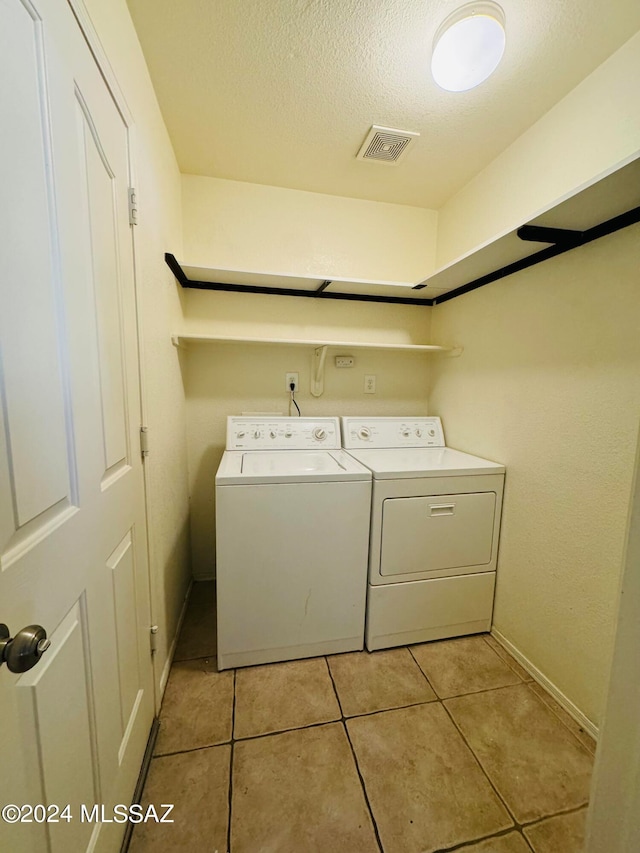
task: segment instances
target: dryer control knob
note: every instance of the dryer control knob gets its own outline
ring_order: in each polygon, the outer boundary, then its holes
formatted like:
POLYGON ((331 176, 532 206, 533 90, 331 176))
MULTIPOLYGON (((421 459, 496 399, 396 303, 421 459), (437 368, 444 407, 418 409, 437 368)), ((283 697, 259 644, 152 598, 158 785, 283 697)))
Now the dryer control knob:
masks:
POLYGON ((415 433, 417 437, 421 437, 422 435, 422 429, 418 428, 415 431, 415 433))
POLYGON ((319 441, 323 441, 326 437, 326 431, 322 428, 318 427, 313 430, 313 437, 319 441))
POLYGON ((358 432, 359 437, 363 440, 368 440, 371 436, 371 432, 369 428, 367 427, 361 427, 358 432))
POLYGON ((435 435, 436 434, 434 429, 430 429, 428 432, 429 436, 434 437, 435 435))

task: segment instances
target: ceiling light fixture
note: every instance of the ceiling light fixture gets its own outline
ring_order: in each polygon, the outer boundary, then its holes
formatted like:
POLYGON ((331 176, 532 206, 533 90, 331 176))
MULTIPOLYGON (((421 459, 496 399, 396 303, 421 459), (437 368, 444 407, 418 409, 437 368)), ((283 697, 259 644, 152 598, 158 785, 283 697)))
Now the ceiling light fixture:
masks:
POLYGON ((475 87, 486 80, 496 69, 503 55, 505 47, 505 14, 497 3, 489 2, 471 2, 461 7, 446 18, 436 32, 434 40, 431 67, 433 77, 438 86, 448 91, 461 92, 475 87))

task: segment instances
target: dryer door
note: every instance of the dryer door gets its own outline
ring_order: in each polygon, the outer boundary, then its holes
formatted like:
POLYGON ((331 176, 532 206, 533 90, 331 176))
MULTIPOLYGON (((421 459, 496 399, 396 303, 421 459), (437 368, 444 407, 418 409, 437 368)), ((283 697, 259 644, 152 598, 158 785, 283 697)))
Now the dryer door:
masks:
POLYGON ((491 562, 496 496, 494 492, 460 494, 384 499, 382 519, 381 562, 380 570, 383 576, 432 573, 444 570, 486 565, 491 562))

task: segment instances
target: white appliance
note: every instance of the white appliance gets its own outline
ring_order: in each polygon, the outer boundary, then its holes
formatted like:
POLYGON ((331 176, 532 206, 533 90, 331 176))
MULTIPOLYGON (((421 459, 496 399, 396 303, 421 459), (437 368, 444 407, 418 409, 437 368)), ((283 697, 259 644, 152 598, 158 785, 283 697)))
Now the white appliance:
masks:
POLYGON ((487 631, 491 625, 505 470, 502 465, 446 447, 439 417, 405 418, 349 418, 342 418, 343 446, 373 473, 366 645, 371 650, 487 631))
POLYGON ((342 450, 338 418, 228 417, 226 449, 216 475, 216 518, 218 661, 219 669, 363 649, 364 639, 371 480, 371 472, 342 450))

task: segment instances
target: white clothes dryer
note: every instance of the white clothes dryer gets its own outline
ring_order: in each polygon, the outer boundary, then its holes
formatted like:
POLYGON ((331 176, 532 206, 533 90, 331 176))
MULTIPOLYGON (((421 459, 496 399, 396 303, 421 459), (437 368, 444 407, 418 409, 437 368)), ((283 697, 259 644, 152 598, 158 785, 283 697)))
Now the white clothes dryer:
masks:
POLYGON ((342 450, 338 418, 228 417, 226 449, 216 475, 216 518, 218 669, 222 669, 363 649, 367 578, 367 564, 372 473, 342 450))
POLYGON ((371 650, 487 631, 491 626, 505 471, 505 466, 446 447, 440 418, 347 418, 342 419, 343 445, 354 458, 372 470, 373 482, 369 557, 366 647, 371 650))

